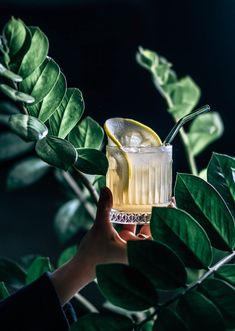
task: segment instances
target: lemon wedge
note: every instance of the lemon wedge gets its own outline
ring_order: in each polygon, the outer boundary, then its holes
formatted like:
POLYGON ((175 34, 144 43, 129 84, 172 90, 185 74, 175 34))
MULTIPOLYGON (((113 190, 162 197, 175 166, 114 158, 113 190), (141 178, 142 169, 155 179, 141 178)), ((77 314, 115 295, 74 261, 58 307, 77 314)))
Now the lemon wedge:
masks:
POLYGON ((120 180, 120 184, 123 190, 127 191, 129 186, 129 182, 131 177, 131 163, 128 157, 128 154, 125 150, 125 148, 151 147, 163 145, 159 136, 149 127, 137 121, 131 119, 123 118, 111 118, 106 121, 104 125, 104 129, 108 138, 109 147, 110 146, 118 147, 118 149, 113 149, 113 151, 109 153, 108 158, 113 165, 115 161, 116 163, 117 175, 118 173, 120 180))

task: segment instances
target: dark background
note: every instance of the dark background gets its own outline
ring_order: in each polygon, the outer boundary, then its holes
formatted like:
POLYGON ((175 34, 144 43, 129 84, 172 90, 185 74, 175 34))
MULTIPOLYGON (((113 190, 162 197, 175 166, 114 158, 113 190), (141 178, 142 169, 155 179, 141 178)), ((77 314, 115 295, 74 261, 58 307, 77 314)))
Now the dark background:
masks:
MULTIPOLYGON (((102 125, 106 119, 115 116, 132 118, 151 126, 163 139, 173 125, 172 117, 166 112, 166 105, 152 84, 149 74, 136 63, 135 54, 139 45, 156 51, 172 62, 179 77, 189 74, 201 88, 202 96, 199 105, 210 104, 211 108, 219 112, 224 122, 225 130, 223 137, 208 147, 196 160, 200 168, 206 167, 213 151, 226 154, 234 155, 233 123, 234 119, 235 57, 235 0, 215 1, 159 1, 155 0, 97 1, 93 0, 81 1, 52 1, 0 0, 0 23, 1 29, 11 16, 19 17, 28 25, 38 25, 49 38, 50 44, 49 54, 60 66, 66 76, 69 87, 79 87, 83 93, 86 105, 86 114, 91 116, 102 125)), ((6 192, 5 185, 6 174, 13 162, 8 161, 0 165, 0 255, 16 259, 23 255, 31 253, 49 256, 55 260, 62 248, 55 235, 53 227, 53 217, 64 198, 63 191, 50 174, 34 186, 15 192, 6 192)), ((187 165, 180 140, 176 138, 174 144, 174 173, 188 171, 187 165)))

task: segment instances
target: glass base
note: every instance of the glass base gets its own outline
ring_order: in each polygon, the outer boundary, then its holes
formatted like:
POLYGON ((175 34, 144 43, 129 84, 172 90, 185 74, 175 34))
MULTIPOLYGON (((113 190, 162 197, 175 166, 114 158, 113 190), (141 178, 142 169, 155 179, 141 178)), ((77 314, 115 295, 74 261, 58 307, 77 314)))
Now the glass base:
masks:
POLYGON ((123 212, 113 209, 111 209, 110 216, 110 220, 112 223, 127 224, 145 224, 150 222, 151 214, 152 213, 145 213, 123 212))

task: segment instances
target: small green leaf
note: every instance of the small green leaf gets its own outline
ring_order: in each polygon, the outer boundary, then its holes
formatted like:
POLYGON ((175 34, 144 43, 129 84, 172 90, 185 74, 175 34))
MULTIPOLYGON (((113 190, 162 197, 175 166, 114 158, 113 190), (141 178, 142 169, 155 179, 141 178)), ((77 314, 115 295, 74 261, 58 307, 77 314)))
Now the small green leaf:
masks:
POLYGON ((34 97, 35 101, 33 102, 37 103, 43 100, 43 99, 51 90, 54 86, 58 79, 60 74, 60 68, 53 59, 47 57, 41 65, 37 68, 26 78, 19 84, 19 90, 34 97))
POLYGON ((64 96, 66 92, 66 80, 64 75, 60 72, 59 76, 54 86, 50 91, 43 99, 41 102, 33 105, 27 106, 27 108, 30 114, 34 116, 39 118, 42 122, 46 122, 59 106, 62 101, 64 96))
POLYGON ((81 228, 89 229, 93 223, 95 215, 95 210, 94 206, 90 203, 86 201, 86 207, 88 204, 89 212, 84 205, 84 201, 83 203, 76 199, 74 199, 67 202, 60 207, 57 213, 54 221, 54 225, 56 233, 60 241, 64 243, 66 242, 75 236, 81 228))
POLYGON ((184 321, 174 310, 169 308, 164 308, 158 316, 155 322, 153 327, 153 331, 173 331, 171 330, 178 331, 190 331, 189 329, 184 322, 184 321))
POLYGON ((20 114, 14 114, 16 115, 11 115, 9 119, 9 124, 10 128, 22 138, 26 141, 36 141, 42 139, 47 135, 48 131, 48 130, 45 124, 36 118, 28 115, 20 114))
POLYGON ((176 254, 167 246, 161 243, 154 241, 128 241, 127 247, 128 249, 128 260, 130 265, 136 268, 144 273, 152 282, 158 289, 166 289, 164 290, 175 289, 185 285, 187 278, 187 274, 183 264, 176 254))
POLYGON ((28 143, 23 140, 17 135, 13 133, 9 132, 5 132, 7 133, 2 133, 0 136, 0 147, 1 145, 0 152, 0 161, 3 161, 12 159, 19 156, 20 155, 25 154, 30 151, 33 147, 33 143, 28 143))
POLYGON ((48 52, 49 47, 49 43, 47 38, 43 32, 37 27, 29 27, 32 37, 30 46, 27 52, 24 56, 21 63, 17 73, 24 78, 25 78, 31 74, 34 70, 42 64, 46 57, 48 52))
POLYGON ((6 68, 0 63, 0 76, 7 78, 15 82, 20 82, 22 81, 22 77, 14 73, 6 68))
POLYGON ((8 297, 10 294, 7 289, 4 283, 5 282, 0 281, 0 301, 8 297))
POLYGON ((233 286, 235 286, 235 264, 226 264, 221 267, 215 272, 216 276, 229 283, 233 286))
POLYGON ((29 95, 14 89, 11 87, 5 84, 0 84, 0 91, 1 91, 7 96, 14 101, 18 102, 22 102, 27 103, 29 104, 34 102, 36 100, 31 96, 29 95))
POLYGON ((71 131, 68 137, 69 141, 73 144, 75 148, 79 148, 83 147, 88 148, 100 149, 102 145, 104 134, 102 127, 95 121, 91 118, 92 117, 87 116, 71 131))
POLYGON ((141 47, 139 47, 136 55, 136 59, 139 64, 150 71, 152 67, 157 67, 159 63, 159 57, 156 52, 154 52, 148 49, 145 49, 141 47))
POLYGON ((184 321, 188 327, 188 330, 192 331, 196 331, 201 329, 203 330, 224 331, 226 330, 223 317, 220 310, 217 305, 214 304, 213 301, 208 298, 199 292, 194 290, 189 292, 182 297, 178 303, 176 310, 179 315, 184 321))
POLYGON ((104 153, 95 149, 89 148, 78 148, 77 151, 78 157, 75 164, 78 169, 82 172, 89 174, 105 175, 107 171, 108 167, 108 161, 104 153))
MULTIPOLYGON (((9 68, 14 72, 18 72, 19 68, 23 58, 28 51, 31 45, 32 37, 32 35, 30 30, 26 25, 25 27, 26 35, 22 46, 17 53, 9 58, 9 68)), ((7 63, 6 61, 5 63, 7 63)))
POLYGON ((96 269, 96 273, 99 287, 106 298, 113 304, 129 310, 137 311, 141 311, 157 305, 158 301, 158 296, 153 285, 143 274, 133 267, 122 264, 114 264, 108 264, 98 265, 96 269))
POLYGON ((103 312, 101 313, 94 313, 86 314, 86 315, 79 318, 78 321, 73 324, 72 323, 71 331, 96 331, 100 330, 105 331, 133 331, 134 323, 127 317, 119 314, 103 312))
POLYGON ((208 182, 213 185, 223 198, 230 210, 235 219, 235 158, 226 155, 215 153, 213 153, 212 157, 209 163, 207 172, 208 182))
POLYGON ((68 247, 60 254, 58 261, 57 266, 58 264, 58 267, 62 266, 64 264, 74 257, 76 254, 78 250, 76 245, 68 247))
POLYGON ((4 36, 7 41, 7 45, 10 58, 17 54, 22 47, 24 43, 26 36, 26 29, 24 24, 20 19, 16 19, 12 16, 11 18, 6 24, 3 29, 3 34, 4 36))
POLYGON ((36 152, 41 159, 51 165, 64 170, 68 170, 70 166, 71 166, 75 163, 77 156, 76 150, 75 149, 72 144, 71 144, 67 141, 56 137, 50 136, 48 136, 38 141, 37 142, 35 148, 36 152))
POLYGON ((27 159, 19 162, 14 165, 9 172, 7 178, 7 189, 12 191, 13 190, 22 188, 26 186, 28 186, 36 182, 40 179, 48 172, 50 168, 48 164, 36 157, 31 157, 27 159))
POLYGON ((199 154, 210 144, 222 136, 224 129, 222 120, 218 112, 214 112, 212 113, 202 114, 193 120, 193 121, 188 132, 188 137, 190 145, 190 149, 191 153, 195 156, 199 154))
POLYGON ((18 264, 11 260, 6 258, 0 258, 0 280, 5 282, 5 283, 9 289, 10 286, 12 289, 18 289, 24 286, 25 282, 26 274, 25 272, 18 264))
POLYGON ((79 121, 84 111, 84 103, 81 91, 76 88, 68 88, 62 101, 59 106, 50 118, 49 120, 51 133, 56 136, 60 138, 65 138, 69 133, 76 125, 79 121))
POLYGON ((26 284, 29 284, 40 277, 40 276, 46 272, 50 272, 52 271, 52 267, 50 261, 48 257, 43 257, 39 256, 34 260, 28 270, 27 276, 26 279, 26 284))
POLYGON ((231 250, 235 245, 235 227, 233 218, 224 201, 215 189, 208 183, 199 177, 188 174, 178 174, 177 176, 175 188, 175 195, 178 207, 188 212, 201 224, 207 233, 214 247, 223 250, 231 250))
POLYGON ((183 261, 187 267, 192 267, 197 269, 206 268, 212 263, 212 249, 207 234, 196 220, 187 213, 182 210, 174 208, 157 207, 153 207, 152 211, 152 215, 150 223, 151 232, 154 239, 162 242, 171 248, 183 261))

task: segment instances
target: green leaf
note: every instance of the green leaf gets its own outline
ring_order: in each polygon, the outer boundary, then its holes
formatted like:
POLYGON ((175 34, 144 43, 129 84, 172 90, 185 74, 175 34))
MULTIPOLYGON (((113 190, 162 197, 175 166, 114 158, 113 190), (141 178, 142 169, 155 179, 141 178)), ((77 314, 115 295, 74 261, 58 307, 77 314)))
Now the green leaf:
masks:
POLYGON ((30 30, 26 25, 25 28, 26 33, 25 37, 24 42, 22 46, 19 50, 15 55, 10 57, 8 62, 4 62, 7 63, 9 63, 9 68, 14 72, 18 72, 19 68, 23 58, 28 51, 31 45, 32 37, 32 35, 30 30))
POLYGON ((71 131, 68 137, 68 140, 73 144, 75 148, 79 148, 83 147, 88 148, 100 149, 102 145, 104 134, 102 127, 95 121, 91 118, 92 117, 87 116, 71 131))
POLYGON ((98 265, 96 268, 96 273, 99 287, 106 298, 113 304, 129 310, 137 311, 141 311, 157 305, 158 301, 158 296, 155 290, 153 285, 143 274, 133 267, 122 264, 110 264, 98 265))
POLYGON ((153 327, 153 331, 173 331, 171 330, 178 331, 190 331, 188 327, 185 325, 184 321, 174 310, 169 308, 166 308, 161 311, 156 320, 153 327))
POLYGON ((139 64, 150 71, 152 67, 157 67, 159 63, 159 57, 156 52, 154 52, 148 49, 145 49, 141 47, 139 47, 136 55, 136 59, 139 64))
POLYGON ((41 159, 51 165, 64 170, 68 170, 70 166, 71 166, 75 163, 77 156, 76 150, 75 149, 72 144, 71 144, 67 141, 56 137, 50 136, 48 136, 38 141, 37 142, 35 148, 36 152, 41 159))
POLYGON ((28 270, 27 276, 26 279, 26 284, 30 284, 31 283, 35 280, 39 278, 40 276, 46 272, 50 272, 52 271, 52 267, 50 261, 48 257, 43 257, 39 256, 34 260, 28 270))
POLYGON ((132 331, 134 326, 133 322, 127 317, 119 314, 103 312, 101 313, 95 313, 87 314, 84 316, 80 317, 76 323, 72 324, 71 331, 96 331, 100 330, 105 331, 132 331))
POLYGON ((206 231, 214 247, 223 250, 231 250, 235 245, 235 231, 234 220, 225 203, 216 190, 208 183, 199 177, 188 174, 178 174, 177 176, 175 188, 175 195, 178 207, 188 212, 201 224, 206 231))
POLYGON ((66 92, 66 80, 64 75, 60 72, 59 76, 54 86, 50 91, 43 99, 41 102, 33 105, 27 106, 27 108, 30 114, 34 116, 39 118, 42 122, 46 122, 59 106, 62 101, 64 96, 66 92))
POLYGON ((42 64, 46 57, 48 52, 49 47, 49 43, 47 38, 43 32, 37 27, 29 27, 32 37, 30 46, 27 52, 24 56, 21 63, 17 73, 24 78, 25 78, 31 74, 34 70, 42 64))
POLYGON ((222 136, 224 129, 222 120, 218 112, 214 112, 212 113, 202 114, 193 120, 187 135, 189 140, 190 148, 191 153, 195 156, 199 154, 210 144, 222 136))
POLYGON ((174 208, 158 207, 153 207, 150 225, 151 231, 153 238, 167 245, 181 258, 187 267, 192 267, 197 269, 206 268, 212 263, 212 249, 210 242, 206 233, 200 225, 187 213, 182 210, 174 208))
POLYGON ((90 214, 84 205, 84 202, 74 199, 67 202, 60 207, 57 213, 54 221, 54 225, 56 233, 60 241, 64 243, 71 239, 77 234, 80 229, 89 229, 93 223, 95 215, 95 208, 92 204, 87 201, 85 206, 89 205, 90 210, 89 208, 90 214))
POLYGON ((98 175, 97 176, 96 175, 92 184, 94 186, 98 193, 100 193, 101 188, 105 187, 106 185, 106 176, 98 175))
POLYGON ((206 181, 207 181, 207 169, 205 168, 201 170, 199 174, 199 177, 206 181))
POLYGON ((36 182, 40 179, 48 172, 50 167, 49 168, 48 164, 36 157, 31 157, 29 158, 21 161, 15 164, 11 169, 8 174, 7 179, 7 189, 12 191, 13 190, 22 188, 26 186, 28 186, 36 182))
POLYGON ((215 273, 216 276, 229 283, 233 286, 235 286, 235 264, 228 264, 221 266, 215 273))
POLYGON ((4 281, 8 288, 10 287, 14 289, 18 289, 25 285, 26 274, 24 271, 18 264, 11 260, 6 258, 0 258, 0 281, 4 281))
POLYGON ((213 153, 212 157, 209 163, 207 172, 208 182, 213 185, 223 198, 230 210, 235 219, 235 158, 226 155, 215 153, 213 153))
POLYGON ((15 82, 20 82, 22 81, 22 77, 9 70, 6 68, 0 63, 0 76, 4 77, 5 78, 9 79, 15 82))
POLYGON ((5 282, 0 282, 0 301, 8 297, 10 294, 7 289, 4 283, 5 282))
POLYGON ((187 278, 187 274, 183 264, 176 254, 167 246, 161 243, 153 241, 128 241, 127 247, 128 249, 128 260, 130 265, 136 268, 144 273, 152 282, 157 288, 167 290, 171 289, 175 289, 185 285, 187 278))
POLYGON ((59 106, 50 118, 49 120, 50 128, 52 134, 61 138, 65 138, 69 133, 76 125, 79 121, 84 111, 84 103, 81 91, 76 88, 68 88, 62 101, 59 106))
POLYGON ((74 245, 74 246, 67 247, 60 255, 57 263, 58 267, 62 266, 64 264, 74 257, 76 255, 78 248, 77 250, 77 246, 74 245))
POLYGON ((219 308, 214 304, 212 300, 209 299, 205 296, 199 292, 194 290, 189 292, 182 297, 178 303, 176 311, 184 320, 188 327, 189 331, 197 331, 201 329, 203 330, 224 331, 226 330, 224 323, 223 316, 221 313, 219 308))
POLYGON ((22 102, 27 103, 29 104, 34 102, 36 100, 31 96, 29 95, 14 89, 11 87, 5 84, 0 84, 0 91, 1 91, 7 96, 11 99, 16 102, 22 102))
POLYGON ((221 280, 217 279, 206 279, 199 288, 202 293, 212 301, 213 301, 215 305, 219 308, 223 315, 225 319, 226 325, 230 327, 234 327, 235 323, 235 304, 234 306, 235 298, 235 291, 234 287, 227 283, 221 280))
POLYGON ((82 172, 89 174, 105 175, 107 171, 108 167, 108 161, 104 153, 95 149, 89 148, 78 148, 77 151, 78 157, 75 164, 78 169, 82 172))
POLYGON ((170 106, 168 110, 176 120, 177 120, 189 113, 194 109, 198 102, 200 98, 200 89, 196 84, 191 77, 187 76, 182 78, 176 82, 171 84, 167 84, 164 86, 164 90, 171 100, 172 106, 170 106))
POLYGON ((20 155, 25 154, 31 150, 32 150, 33 146, 32 142, 28 143, 26 142, 19 137, 15 134, 10 132, 5 132, 0 135, 0 161, 10 160, 11 159, 19 156, 20 155))
POLYGON ((20 19, 16 19, 12 16, 11 18, 6 24, 3 29, 3 34, 7 42, 8 51, 10 58, 14 57, 19 51, 22 47, 24 43, 26 36, 26 29, 24 24, 20 19))
POLYGON ((35 103, 42 101, 45 96, 50 92, 56 83, 59 77, 60 73, 60 68, 53 59, 47 57, 41 65, 37 68, 26 78, 19 84, 19 90, 30 95, 35 98, 35 103))
POLYGON ((10 116, 9 120, 9 124, 10 128, 22 138, 26 141, 36 141, 42 139, 47 135, 48 131, 48 130, 45 124, 36 118, 28 115, 20 114, 15 114, 10 116))

